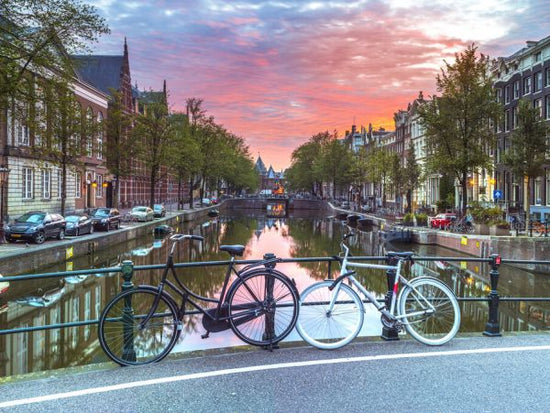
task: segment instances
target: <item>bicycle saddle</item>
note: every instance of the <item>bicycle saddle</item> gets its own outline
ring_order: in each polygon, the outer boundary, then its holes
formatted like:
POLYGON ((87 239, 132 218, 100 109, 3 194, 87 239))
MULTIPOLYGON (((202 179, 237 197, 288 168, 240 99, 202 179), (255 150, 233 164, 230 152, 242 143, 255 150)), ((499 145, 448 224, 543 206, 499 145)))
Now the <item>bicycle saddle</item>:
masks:
POLYGON ((246 248, 242 245, 222 245, 218 248, 222 251, 228 252, 230 255, 235 256, 242 256, 245 249, 246 248))
POLYGON ((387 256, 392 257, 397 257, 405 259, 410 258, 414 255, 414 252, 402 252, 390 251, 392 252, 387 252, 387 256))

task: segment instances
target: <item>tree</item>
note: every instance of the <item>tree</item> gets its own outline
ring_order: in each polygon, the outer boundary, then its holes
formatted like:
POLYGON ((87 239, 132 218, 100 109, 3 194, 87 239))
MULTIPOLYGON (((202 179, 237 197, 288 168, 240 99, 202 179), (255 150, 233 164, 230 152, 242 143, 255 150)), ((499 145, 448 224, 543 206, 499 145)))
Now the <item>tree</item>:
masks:
POLYGON ((95 7, 75 0, 0 0, 0 100, 0 107, 5 108, 8 100, 28 101, 30 97, 23 81, 30 75, 37 75, 44 78, 51 77, 52 69, 59 76, 72 76, 72 63, 69 57, 73 52, 89 50, 91 45, 103 34, 110 33, 105 20, 97 15, 95 7))
MULTIPOLYGON (((109 108, 109 114, 106 120, 106 130, 108 139, 105 144, 106 164, 108 169, 116 178, 118 183, 121 178, 130 176, 132 172, 132 163, 136 156, 136 146, 133 137, 135 136, 130 133, 133 119, 133 115, 125 111, 121 93, 111 89, 112 99, 109 108)), ((115 185, 114 202, 114 206, 118 208, 119 192, 119 185, 115 185)))
MULTIPOLYGON (((82 164, 80 159, 88 142, 92 140, 103 125, 83 115, 82 108, 71 89, 63 82, 56 82, 52 80, 41 82, 35 89, 35 98, 29 106, 33 109, 28 117, 34 121, 30 123, 34 137, 34 145, 32 149, 37 157, 45 162, 49 162, 60 167, 61 171, 61 204, 60 209, 61 215, 65 214, 67 194, 67 175, 69 170, 78 168, 82 164)), ((51 174, 46 164, 43 173, 51 174)))
POLYGON ((320 157, 314 163, 314 168, 322 181, 331 182, 333 192, 331 197, 336 198, 336 189, 348 186, 353 182, 353 173, 355 169, 355 159, 351 150, 342 142, 337 139, 335 132, 321 147, 320 157))
POLYGON ((322 147, 334 136, 327 131, 312 136, 309 141, 301 145, 292 152, 291 159, 291 165, 284 174, 291 189, 299 191, 307 191, 314 195, 327 195, 322 193, 321 178, 316 167, 316 161, 321 155, 322 147), (319 189, 321 192, 318 194, 315 192, 319 189))
POLYGON ((144 164, 149 174, 150 182, 149 206, 153 207, 155 200, 155 190, 157 183, 162 180, 161 171, 161 167, 167 163, 168 153, 173 146, 175 135, 173 125, 170 121, 168 114, 167 97, 163 92, 155 92, 151 91, 146 94, 144 113, 137 115, 135 125, 132 131, 133 137, 135 141, 138 159, 144 164))
POLYGON ((175 134, 174 137, 174 144, 168 154, 168 164, 175 172, 178 179, 178 206, 183 208, 184 204, 183 187, 183 182, 188 181, 194 176, 199 173, 202 160, 202 156, 200 152, 200 146, 193 138, 190 131, 189 118, 186 114, 181 113, 171 115, 171 121, 173 125, 175 134))
POLYGON ((376 189, 378 185, 378 192, 380 196, 383 208, 386 206, 386 192, 390 177, 390 169, 388 166, 392 165, 392 155, 387 149, 379 147, 375 147, 367 154, 366 161, 366 176, 368 181, 372 182, 376 189))
POLYGON ((530 222, 530 198, 531 189, 530 182, 539 176, 544 175, 544 165, 549 161, 548 156, 550 149, 548 138, 550 134, 550 129, 542 119, 539 109, 532 106, 529 100, 521 99, 518 106, 517 122, 517 127, 511 135, 510 147, 503 157, 503 163, 508 166, 515 175, 524 178, 524 202, 526 213, 526 228, 529 228, 530 222))
POLYGON ((496 135, 493 127, 501 110, 499 104, 495 102, 491 79, 488 70, 489 58, 477 52, 477 47, 471 45, 463 52, 455 55, 455 62, 451 64, 447 62, 436 79, 437 89, 442 94, 419 106, 420 121, 425 129, 428 150, 432 155, 428 158, 426 166, 431 172, 454 175, 462 189, 461 210, 465 213, 467 202, 468 175, 482 169, 492 169, 492 159, 487 150, 496 145, 496 135))

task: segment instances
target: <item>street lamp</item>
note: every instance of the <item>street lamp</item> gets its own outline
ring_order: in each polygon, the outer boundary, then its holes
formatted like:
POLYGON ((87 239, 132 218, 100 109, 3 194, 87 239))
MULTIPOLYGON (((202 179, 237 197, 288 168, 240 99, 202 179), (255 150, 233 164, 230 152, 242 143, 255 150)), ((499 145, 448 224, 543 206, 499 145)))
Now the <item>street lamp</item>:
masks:
POLYGON ((7 181, 10 170, 7 166, 2 165, 0 168, 0 244, 6 243, 4 231, 4 201, 5 203, 4 194, 4 188, 7 181))

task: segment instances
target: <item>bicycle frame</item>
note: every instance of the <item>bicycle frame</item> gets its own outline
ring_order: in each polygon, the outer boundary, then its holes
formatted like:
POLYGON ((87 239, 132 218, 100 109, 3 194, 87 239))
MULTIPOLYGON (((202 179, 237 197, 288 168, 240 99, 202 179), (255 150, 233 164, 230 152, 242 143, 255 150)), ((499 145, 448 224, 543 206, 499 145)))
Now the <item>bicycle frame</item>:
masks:
MULTIPOLYGON (((158 292, 153 303, 152 307, 146 317, 141 321, 140 325, 145 326, 157 309, 161 297, 167 286, 181 297, 181 303, 178 307, 178 318, 181 320, 185 314, 185 307, 187 302, 204 315, 216 322, 229 320, 231 317, 222 315, 222 308, 227 293, 229 281, 232 273, 238 278, 242 279, 251 269, 258 266, 265 265, 267 270, 270 270, 267 265, 278 260, 272 259, 264 260, 254 264, 249 265, 238 271, 235 268, 235 257, 231 256, 230 262, 227 268, 219 300, 199 295, 190 290, 180 279, 175 269, 173 258, 175 247, 180 240, 189 237, 182 237, 173 240, 164 270, 158 288, 158 292), (199 300, 217 304, 213 314, 207 309, 189 297, 199 300), (176 281, 177 285, 170 281, 167 277, 170 271, 176 281)), ((245 282, 243 283, 253 298, 258 300, 258 298, 245 282)), ((177 304, 167 291, 168 296, 177 304)), ((251 314, 255 311, 251 310, 251 314)))
POLYGON ((398 259, 396 265, 389 265, 365 263, 353 262, 348 261, 349 249, 343 241, 341 245, 344 251, 344 256, 341 263, 341 268, 339 277, 334 281, 333 288, 336 289, 336 294, 333 295, 328 311, 332 312, 339 289, 344 279, 348 279, 367 299, 371 303, 375 306, 378 311, 392 320, 400 320, 406 317, 397 315, 395 310, 397 302, 397 297, 400 282, 414 290, 421 298, 424 303, 418 303, 425 305, 426 310, 408 314, 408 316, 417 315, 434 312, 436 308, 420 293, 414 287, 408 280, 401 275, 401 270, 404 259, 398 259), (384 304, 379 303, 376 297, 372 294, 354 277, 355 271, 348 271, 347 267, 364 268, 379 269, 395 271, 394 283, 392 289, 392 294, 390 302, 390 309, 388 310, 384 304))

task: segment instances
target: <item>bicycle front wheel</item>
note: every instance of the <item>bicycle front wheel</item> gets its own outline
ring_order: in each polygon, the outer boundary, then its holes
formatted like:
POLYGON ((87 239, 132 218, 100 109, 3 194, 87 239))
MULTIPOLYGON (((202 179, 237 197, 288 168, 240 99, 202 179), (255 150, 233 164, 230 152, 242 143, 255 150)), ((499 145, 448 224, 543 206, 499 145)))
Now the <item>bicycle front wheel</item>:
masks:
POLYGON ((305 289, 301 294, 299 316, 296 326, 299 333, 306 342, 319 349, 336 349, 344 346, 351 342, 360 332, 364 318, 364 310, 362 301, 356 292, 346 284, 341 283, 332 290, 328 289, 334 281, 322 281, 314 284, 305 289), (329 308, 332 302, 334 303, 332 309, 329 308))
POLYGON ((262 271, 252 273, 236 280, 228 295, 228 303, 229 319, 232 330, 240 339, 249 344, 259 346, 271 345, 280 342, 291 332, 295 325, 298 313, 298 293, 295 287, 287 277, 279 273, 262 271))
POLYGON ((121 293, 114 297, 107 305, 103 311, 99 320, 98 335, 101 347, 110 359, 123 366, 147 364, 161 360, 168 354, 175 344, 180 332, 177 316, 177 310, 172 300, 163 295, 160 296, 157 308, 152 317, 143 325, 144 320, 153 306, 158 293, 153 289, 146 289, 138 287, 121 293))
POLYGON ((436 346, 444 344, 453 338, 459 330, 461 318, 459 304, 453 292, 443 283, 435 278, 425 277, 420 277, 411 281, 409 285, 404 288, 398 298, 397 307, 407 332, 414 338, 423 344, 436 346), (433 311, 428 304, 432 305, 433 311))

